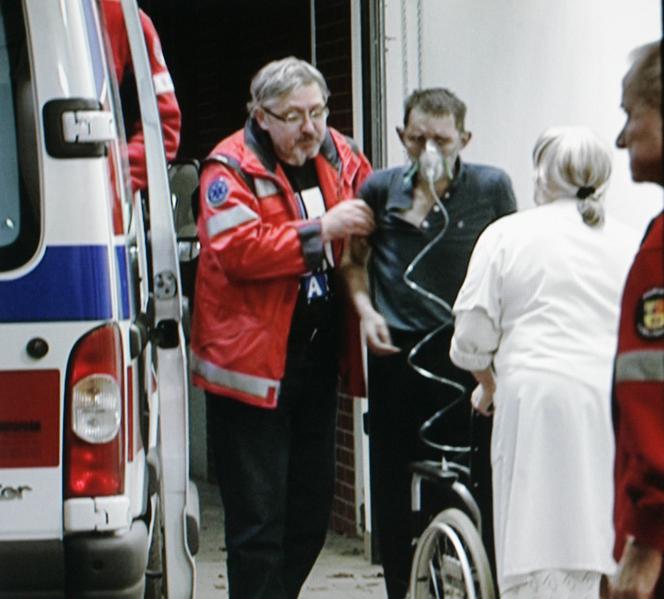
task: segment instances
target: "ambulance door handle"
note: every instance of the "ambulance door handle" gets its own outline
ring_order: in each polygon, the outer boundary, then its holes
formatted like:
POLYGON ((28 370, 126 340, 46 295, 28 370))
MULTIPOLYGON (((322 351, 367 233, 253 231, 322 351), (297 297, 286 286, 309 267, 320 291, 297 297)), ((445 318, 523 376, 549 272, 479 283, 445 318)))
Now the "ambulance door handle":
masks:
POLYGON ((68 111, 62 113, 62 124, 64 141, 70 143, 95 143, 111 141, 115 136, 115 126, 112 113, 108 111, 68 111))
POLYGON ((99 101, 93 98, 62 98, 48 101, 43 108, 43 116, 46 148, 49 155, 55 158, 89 158, 102 157, 106 155, 108 142, 116 137, 117 133, 115 124, 112 114, 103 110, 99 101))

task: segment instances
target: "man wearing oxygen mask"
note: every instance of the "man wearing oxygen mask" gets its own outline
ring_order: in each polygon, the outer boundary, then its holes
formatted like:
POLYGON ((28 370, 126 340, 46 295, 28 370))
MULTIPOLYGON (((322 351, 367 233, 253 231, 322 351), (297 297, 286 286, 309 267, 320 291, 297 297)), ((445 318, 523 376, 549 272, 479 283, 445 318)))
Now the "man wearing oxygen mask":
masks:
MULTIPOLYGON (((360 195, 374 211, 375 231, 366 239, 354 237, 344 273, 367 339, 368 351, 370 456, 373 506, 388 598, 403 599, 406 594, 412 555, 412 536, 409 462, 441 456, 429 453, 418 438, 418 428, 437 410, 451 403, 461 395, 460 384, 468 391, 476 386, 471 376, 453 366, 448 358, 453 326, 450 308, 464 279, 471 251, 480 233, 489 223, 517 209, 509 176, 498 168, 461 162, 460 153, 472 137, 465 127, 466 105, 448 89, 436 88, 414 91, 405 102, 404 126, 396 129, 410 160, 407 165, 375 172, 363 185, 360 195), (435 334, 409 359, 412 349, 434 330, 435 334), (426 376, 426 371, 433 372, 438 380, 426 376)), ((444 415, 438 440, 449 445, 469 445, 470 435, 470 404, 464 398, 444 415)), ((486 488, 491 485, 488 450, 489 422, 483 422, 478 440, 486 488)), ((480 500, 486 520, 490 520, 490 488, 480 500)), ((491 531, 491 523, 485 520, 484 530, 491 531)))

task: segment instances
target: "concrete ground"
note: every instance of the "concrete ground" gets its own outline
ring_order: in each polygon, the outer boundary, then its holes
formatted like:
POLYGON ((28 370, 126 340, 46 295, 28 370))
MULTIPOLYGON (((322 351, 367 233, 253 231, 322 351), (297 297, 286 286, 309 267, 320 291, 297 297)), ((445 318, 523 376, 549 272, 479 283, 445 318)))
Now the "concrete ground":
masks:
MULTIPOLYGON (((300 599, 386 599, 381 567, 370 564, 363 555, 363 542, 359 539, 345 537, 329 532, 326 544, 305 586, 300 595, 300 599)), ((200 551, 196 558, 197 576, 196 599, 223 599, 228 597, 223 534, 223 514, 217 487, 199 480, 195 482, 199 489, 201 516, 201 540, 200 551)))

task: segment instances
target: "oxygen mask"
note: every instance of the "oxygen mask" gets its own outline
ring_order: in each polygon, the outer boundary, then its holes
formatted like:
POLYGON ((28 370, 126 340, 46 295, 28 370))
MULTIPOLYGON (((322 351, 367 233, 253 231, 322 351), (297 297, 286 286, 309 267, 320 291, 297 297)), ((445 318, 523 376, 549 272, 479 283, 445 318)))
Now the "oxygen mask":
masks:
POLYGON ((418 165, 419 171, 424 179, 432 186, 444 175, 451 181, 452 177, 451 169, 447 160, 436 144, 432 141, 428 140, 425 147, 420 155, 418 159, 418 165))

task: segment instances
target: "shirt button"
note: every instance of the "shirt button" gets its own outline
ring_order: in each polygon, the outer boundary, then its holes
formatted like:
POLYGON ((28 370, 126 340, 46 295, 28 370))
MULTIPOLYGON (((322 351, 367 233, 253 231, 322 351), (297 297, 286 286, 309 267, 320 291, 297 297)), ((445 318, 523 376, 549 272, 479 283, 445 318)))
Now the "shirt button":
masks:
POLYGON ((464 221, 462 220, 460 220, 457 225, 458 228, 463 228, 465 225, 464 221))
POLYGON ((430 226, 428 221, 426 220, 424 220, 421 225, 422 228, 424 229, 428 229, 429 227, 430 226))
POLYGON ((434 212, 436 213, 440 212, 440 206, 438 204, 434 204, 433 209, 434 212))
POLYGON ((450 197, 450 192, 446 192, 444 195, 444 198, 447 199, 450 197))

